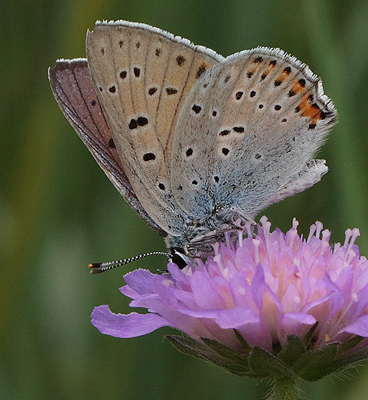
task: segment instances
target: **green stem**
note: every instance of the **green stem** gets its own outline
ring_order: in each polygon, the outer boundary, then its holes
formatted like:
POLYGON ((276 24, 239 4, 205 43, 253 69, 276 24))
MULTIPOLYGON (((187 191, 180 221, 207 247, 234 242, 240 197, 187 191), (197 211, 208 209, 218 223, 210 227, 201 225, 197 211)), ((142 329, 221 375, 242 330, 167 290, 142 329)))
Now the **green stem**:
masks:
POLYGON ((303 398, 302 394, 301 381, 294 377, 286 377, 281 379, 274 379, 272 382, 272 389, 271 387, 268 397, 267 395, 267 400, 300 400, 303 398))

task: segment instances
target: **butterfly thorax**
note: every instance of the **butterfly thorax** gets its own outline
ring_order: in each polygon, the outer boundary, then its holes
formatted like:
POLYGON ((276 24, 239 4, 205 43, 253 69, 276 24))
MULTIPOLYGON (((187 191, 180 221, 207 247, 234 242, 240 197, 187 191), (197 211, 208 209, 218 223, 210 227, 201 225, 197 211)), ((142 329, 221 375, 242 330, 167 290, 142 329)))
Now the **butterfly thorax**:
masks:
POLYGON ((252 218, 247 218, 241 215, 233 209, 227 209, 220 212, 213 212, 211 217, 200 220, 188 219, 185 224, 183 232, 178 236, 169 234, 165 239, 167 247, 172 250, 177 251, 190 258, 201 257, 206 257, 213 254, 213 245, 218 242, 224 242, 226 237, 236 239, 239 231, 242 230, 246 221, 252 220, 252 218))

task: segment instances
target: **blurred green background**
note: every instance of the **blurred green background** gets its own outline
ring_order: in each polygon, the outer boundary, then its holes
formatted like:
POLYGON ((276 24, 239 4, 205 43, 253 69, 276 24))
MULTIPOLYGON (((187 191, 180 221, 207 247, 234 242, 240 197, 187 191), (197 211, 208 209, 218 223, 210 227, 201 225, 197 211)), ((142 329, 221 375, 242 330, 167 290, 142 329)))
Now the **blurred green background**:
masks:
MULTIPOLYGON (((323 80, 325 92, 334 100, 341 119, 318 156, 327 159, 330 171, 317 186, 264 211, 274 225, 288 230, 294 215, 300 220, 300 232, 308 233, 309 225, 317 219, 332 231, 332 241, 342 241, 347 227, 359 227, 362 235, 358 241, 362 254, 368 255, 368 153, 368 2, 364 0, 295 1, 197 0, 106 0, 84 1, 29 0, 25 2, 5 0, 1 3, 0 22, 0 124, 1 128, 0 223, 1 288, 0 293, 0 399, 262 399, 266 387, 251 380, 229 375, 221 370, 176 352, 163 336, 174 331, 164 328, 148 336, 124 340, 101 335, 90 323, 90 314, 95 305, 110 304, 114 312, 129 313, 128 300, 117 291, 123 284, 122 269, 96 276, 88 275, 87 263, 94 261, 107 261, 164 248, 162 240, 146 226, 127 205, 99 168, 60 111, 49 88, 46 69, 58 58, 85 57, 85 35, 97 19, 122 19, 148 23, 211 48, 224 55, 261 45, 282 48, 308 64, 323 80)), ((350 372, 350 380, 331 378, 305 387, 310 399, 366 399, 368 370, 365 366, 350 372)), ((126 271, 142 266, 150 269, 164 268, 164 259, 150 258, 126 267, 126 271)))

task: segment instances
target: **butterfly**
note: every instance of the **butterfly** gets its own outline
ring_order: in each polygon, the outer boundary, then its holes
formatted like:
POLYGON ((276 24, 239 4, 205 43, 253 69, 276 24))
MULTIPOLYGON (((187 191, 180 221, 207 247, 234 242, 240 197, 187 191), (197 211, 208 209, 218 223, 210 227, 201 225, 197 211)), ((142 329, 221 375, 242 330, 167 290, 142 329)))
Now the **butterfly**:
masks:
POLYGON ((324 94, 321 81, 305 64, 281 50, 261 47, 236 53, 225 58, 212 50, 148 25, 123 21, 110 22, 97 22, 93 31, 87 33, 87 59, 58 60, 55 67, 49 70, 49 79, 53 93, 62 111, 107 176, 136 213, 154 230, 164 237, 169 250, 190 258, 209 254, 215 241, 223 239, 225 231, 235 229, 238 221, 252 220, 256 214, 268 206, 314 185, 328 170, 324 160, 312 159, 337 119, 337 113, 331 100, 324 94))

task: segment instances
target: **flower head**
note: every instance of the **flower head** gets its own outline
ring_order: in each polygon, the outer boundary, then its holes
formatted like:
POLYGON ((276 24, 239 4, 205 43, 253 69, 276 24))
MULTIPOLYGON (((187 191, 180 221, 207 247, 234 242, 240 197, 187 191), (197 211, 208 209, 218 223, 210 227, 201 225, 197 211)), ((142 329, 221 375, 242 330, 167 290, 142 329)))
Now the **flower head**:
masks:
POLYGON ((96 307, 92 315, 92 322, 102 333, 121 338, 135 337, 149 333, 163 326, 173 327, 189 336, 194 342, 182 337, 172 336, 171 341, 180 350, 214 362, 240 374, 264 377, 257 372, 257 364, 263 356, 284 366, 289 372, 310 380, 317 379, 334 370, 341 369, 353 361, 366 357, 365 347, 368 343, 368 260, 360 256, 358 247, 354 243, 359 234, 357 229, 345 231, 345 244, 330 246, 330 232, 319 222, 311 226, 308 238, 304 239, 297 231, 298 222, 294 219, 292 228, 285 234, 277 229, 271 232, 271 223, 263 217, 255 235, 250 224, 246 226, 247 235, 240 234, 237 243, 216 243, 214 247, 215 255, 205 261, 199 260, 181 270, 173 263, 168 264, 168 273, 154 274, 146 270, 139 269, 125 275, 126 286, 121 288, 121 293, 133 299, 130 306, 148 308, 149 314, 132 313, 128 315, 113 314, 107 306, 96 307), (312 354, 319 361, 317 373, 316 368, 305 370, 306 358, 312 354), (326 351, 332 354, 326 366, 326 351))

